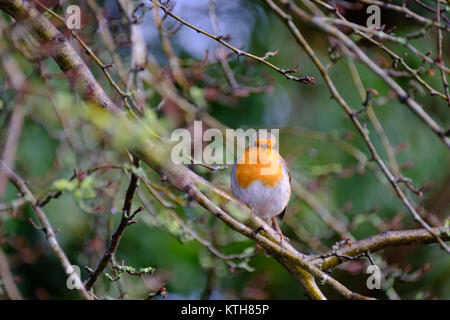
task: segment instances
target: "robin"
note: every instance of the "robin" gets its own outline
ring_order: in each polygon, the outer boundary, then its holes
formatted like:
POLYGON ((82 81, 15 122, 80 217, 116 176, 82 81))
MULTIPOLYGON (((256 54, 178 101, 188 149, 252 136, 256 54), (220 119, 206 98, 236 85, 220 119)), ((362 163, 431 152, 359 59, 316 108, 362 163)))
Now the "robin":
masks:
POLYGON ((276 217, 282 220, 285 214, 291 191, 290 181, 291 183, 290 174, 286 162, 274 148, 276 141, 272 138, 267 139, 257 138, 255 144, 247 148, 238 159, 234 165, 232 171, 231 182, 232 192, 235 197, 250 207, 253 213, 268 222, 271 218, 273 227, 280 236, 280 245, 285 237, 284 237, 277 222, 276 217))

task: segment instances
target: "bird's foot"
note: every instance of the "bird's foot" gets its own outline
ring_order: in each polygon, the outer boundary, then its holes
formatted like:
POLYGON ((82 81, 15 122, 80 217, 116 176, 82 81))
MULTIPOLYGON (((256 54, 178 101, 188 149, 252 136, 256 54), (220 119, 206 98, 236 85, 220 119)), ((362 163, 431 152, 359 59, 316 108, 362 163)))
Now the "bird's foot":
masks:
POLYGON ((275 217, 272 217, 272 221, 273 227, 278 235, 280 236, 280 246, 282 246, 283 240, 283 239, 287 242, 289 242, 289 238, 288 238, 282 234, 281 230, 277 222, 275 217))
POLYGON ((283 240, 289 243, 290 241, 291 240, 287 237, 283 235, 281 231, 277 231, 277 233, 280 237, 280 246, 282 246, 283 242, 283 240))

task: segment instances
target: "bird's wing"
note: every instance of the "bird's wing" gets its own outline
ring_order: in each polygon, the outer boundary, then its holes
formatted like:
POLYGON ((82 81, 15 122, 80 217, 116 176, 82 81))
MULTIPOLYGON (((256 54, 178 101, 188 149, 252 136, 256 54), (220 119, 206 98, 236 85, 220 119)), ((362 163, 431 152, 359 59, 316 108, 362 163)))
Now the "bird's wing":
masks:
MULTIPOLYGON (((283 158, 282 160, 284 163, 284 167, 285 167, 288 174, 289 180, 289 184, 291 184, 291 177, 289 169, 285 160, 283 158)), ((281 213, 276 216, 279 218, 280 222, 284 217, 287 210, 287 206, 286 206, 281 213)))
POLYGON ((286 206, 281 213, 276 216, 278 217, 280 221, 283 219, 285 214, 287 210, 287 206, 286 206))

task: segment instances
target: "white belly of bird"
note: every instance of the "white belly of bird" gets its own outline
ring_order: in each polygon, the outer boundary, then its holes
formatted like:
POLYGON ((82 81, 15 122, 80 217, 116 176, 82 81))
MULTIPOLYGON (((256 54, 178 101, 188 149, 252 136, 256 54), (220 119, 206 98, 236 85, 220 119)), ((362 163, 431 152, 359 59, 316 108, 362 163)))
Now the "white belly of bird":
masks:
POLYGON ((234 196, 247 205, 252 207, 254 213, 264 219, 273 217, 281 213, 288 204, 290 197, 290 191, 289 174, 283 169, 283 180, 281 183, 277 183, 274 187, 270 187, 266 186, 257 180, 253 181, 247 188, 242 188, 237 181, 232 181, 232 192, 234 196))

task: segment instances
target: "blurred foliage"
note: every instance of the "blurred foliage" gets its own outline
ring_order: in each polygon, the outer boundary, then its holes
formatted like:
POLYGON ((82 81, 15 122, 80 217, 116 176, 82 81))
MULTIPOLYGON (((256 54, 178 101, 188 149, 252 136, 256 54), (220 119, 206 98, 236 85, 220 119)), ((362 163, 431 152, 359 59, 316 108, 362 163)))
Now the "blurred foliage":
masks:
MULTIPOLYGON (((281 128, 280 151, 288 161, 292 177, 311 192, 335 216, 346 221, 358 240, 388 229, 404 229, 417 227, 398 198, 394 196, 385 180, 369 169, 358 171, 358 161, 331 139, 316 139, 312 135, 290 129, 302 128, 344 141, 368 155, 367 147, 336 102, 332 100, 328 89, 317 70, 280 21, 259 1, 235 1, 217 1, 217 12, 223 34, 230 34, 233 44, 262 57, 266 51, 279 49, 279 53, 269 61, 288 70, 299 63, 299 74, 316 77, 315 85, 305 85, 290 81, 262 65, 247 59, 231 56, 228 61, 239 83, 251 86, 271 85, 272 90, 243 97, 208 98, 209 84, 200 79, 186 94, 195 105, 207 107, 212 116, 231 128, 281 128)), ((123 165, 128 161, 125 154, 109 148, 109 141, 82 120, 71 117, 70 109, 78 107, 79 100, 60 77, 42 79, 32 64, 11 50, 28 80, 30 93, 24 100, 26 116, 14 165, 17 172, 28 181, 32 191, 42 198, 47 192, 63 191, 62 195, 44 207, 53 226, 59 230, 57 237, 72 263, 81 266, 83 280, 88 276, 84 266, 94 268, 103 253, 109 236, 118 224, 128 182, 128 173, 121 170, 106 170, 93 173, 83 180, 69 180, 75 167, 80 173, 95 166, 110 163, 123 165), (58 105, 51 104, 46 94, 51 94, 58 105)), ((192 237, 170 214, 171 209, 203 238, 210 242, 224 254, 242 253, 254 249, 254 243, 234 232, 181 194, 170 190, 188 204, 178 204, 172 209, 165 208, 141 185, 140 190, 152 203, 136 216, 138 223, 126 229, 116 255, 117 262, 136 269, 150 267, 155 268, 154 272, 141 278, 123 272, 118 282, 109 267, 110 280, 104 275, 96 285, 96 295, 103 297, 118 298, 125 287, 127 298, 143 299, 163 286, 167 288, 167 298, 183 298, 304 299, 301 287, 278 263, 257 249, 257 256, 245 263, 245 268, 231 269, 192 237)), ((409 191, 409 197, 424 204, 441 222, 450 214, 450 166, 448 150, 423 123, 395 98, 373 108, 392 145, 398 150, 396 157, 404 175, 411 178, 415 186, 426 186, 422 200, 409 191)), ((33 216, 30 206, 26 206, 13 217, 7 212, 0 212, 0 243, 8 256, 20 290, 26 298, 49 299, 78 298, 76 292, 66 289, 64 272, 46 244, 44 235, 28 222, 33 216)), ((431 269, 415 282, 404 281, 386 266, 387 283, 391 283, 402 298, 450 298, 450 258, 436 245, 387 249, 379 253, 389 265, 412 273, 425 267, 431 269)), ((302 233, 321 240, 328 247, 340 240, 304 201, 293 195, 282 228, 294 246, 306 253, 316 252, 297 236, 302 233)), ((216 51, 216 43, 183 26, 172 40, 177 55, 186 61, 200 61, 199 52, 216 51)), ((361 293, 386 298, 383 292, 373 293, 366 289, 365 260, 346 263, 331 274, 351 289, 361 293)), ((362 107, 362 101, 349 75, 348 64, 353 58, 342 56, 330 70, 330 76, 346 100, 356 109, 362 107)), ((127 32, 118 26, 118 11, 115 1, 98 1, 107 13, 118 45, 117 51, 124 61, 129 61, 130 48, 126 43, 127 32)), ((179 0, 174 11, 210 31, 207 0, 195 4, 179 0)), ((148 48, 163 67, 168 64, 155 29, 152 14, 148 14, 143 24, 148 48)), ((450 118, 445 102, 419 92, 415 97, 439 122, 448 126, 450 118)), ((84 39, 105 62, 111 55, 106 51, 96 24, 91 21, 80 32, 84 39)), ((0 95, 1 142, 6 141, 9 116, 14 105, 13 91, 1 88, 0 95)), ((376 89, 380 95, 375 102, 391 95, 388 87, 362 64, 355 62, 364 86, 376 89)), ((315 31, 301 27, 322 61, 329 61, 328 42, 315 31)), ((225 190, 229 190, 231 169, 215 172, 196 167, 194 169, 225 190)), ((414 31, 399 15, 383 11, 383 21, 388 27, 397 26, 396 33, 402 34, 414 31)), ((228 87, 221 64, 214 63, 204 71, 215 87, 228 87)), ((82 56, 115 101, 119 101, 98 67, 86 56, 82 56)), ((414 40, 413 44, 424 52, 435 48, 435 38, 433 33, 428 37, 414 40)), ((366 115, 361 114, 378 151, 386 159, 382 144, 366 115)), ((50 58, 40 62, 49 74, 62 74, 50 58)), ((161 124, 169 129, 176 121, 163 112, 158 114, 161 124)), ((17 191, 9 184, 3 202, 9 202, 17 198, 17 191)), ((440 79, 438 73, 423 76, 432 86, 439 87, 440 79)), ((156 108, 158 99, 150 87, 147 107, 156 108)), ((156 174, 144 165, 144 170, 150 181, 162 185, 156 174)), ((409 53, 405 61, 416 69, 422 61, 409 53)), ((334 292, 323 286, 325 294, 331 298, 339 298, 334 292)), ((391 50, 402 53, 406 50, 397 45, 390 45, 391 50)), ((382 55, 373 50, 368 53, 375 60, 382 55)), ((0 87, 6 76, 0 72, 0 87)), ((136 199, 133 208, 144 205, 136 199)), ((4 39, 5 44, 12 46, 10 39, 4 39)))

